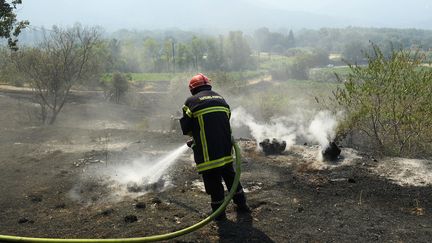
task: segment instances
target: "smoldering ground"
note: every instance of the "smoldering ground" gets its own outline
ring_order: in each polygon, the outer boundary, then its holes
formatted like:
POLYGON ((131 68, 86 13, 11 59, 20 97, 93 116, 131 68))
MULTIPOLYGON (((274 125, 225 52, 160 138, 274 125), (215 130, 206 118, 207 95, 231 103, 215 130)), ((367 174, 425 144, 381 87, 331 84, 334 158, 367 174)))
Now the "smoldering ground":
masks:
MULTIPOLYGON (((202 219, 209 210, 209 197, 199 187, 200 177, 196 172, 189 152, 180 157, 168 173, 171 186, 159 191, 156 190, 140 196, 140 192, 129 192, 129 196, 119 194, 110 198, 113 192, 127 189, 127 184, 112 180, 98 180, 100 175, 112 168, 133 167, 133 161, 144 156, 151 161, 155 161, 185 142, 186 138, 181 134, 161 128, 139 126, 141 119, 150 116, 168 124, 170 115, 156 108, 166 97, 155 98, 140 109, 124 104, 112 104, 96 105, 86 96, 81 99, 79 94, 76 99, 67 104, 56 125, 51 127, 37 127, 22 129, 20 124, 7 121, 8 114, 16 114, 16 98, 1 97, 0 105, 5 115, 0 118, 3 123, 0 150, 2 161, 0 167, 3 172, 0 203, 2 210, 0 224, 3 234, 11 234, 48 237, 89 237, 93 238, 124 237, 158 234, 187 226, 202 219), (98 121, 106 120, 106 125, 119 122, 124 125, 106 127, 98 121), (103 115, 110 108, 110 116, 103 115), (70 116, 71 122, 63 123, 70 116)), ((374 162, 368 154, 345 148, 341 149, 344 159, 335 164, 320 162, 316 158, 320 146, 318 140, 305 146, 302 142, 308 138, 296 135, 295 144, 281 155, 267 156, 256 150, 256 141, 245 127, 246 135, 252 139, 239 141, 243 152, 242 179, 250 204, 253 209, 251 224, 242 223, 230 204, 227 211, 229 219, 236 221, 242 230, 233 232, 236 238, 252 239, 264 234, 278 243, 291 240, 316 239, 309 234, 319 228, 329 232, 339 232, 337 237, 343 240, 380 238, 389 240, 402 239, 429 239, 428 231, 418 231, 419 227, 430 226, 429 212, 430 208, 428 186, 401 186, 388 176, 399 172, 391 169, 394 164, 385 162, 378 175, 373 172, 382 162, 374 162), (383 232, 370 231, 370 224, 383 232), (400 231, 391 230, 397 228, 404 229, 400 231)), ((208 241, 222 238, 235 240, 228 234, 219 235, 216 225, 212 224, 180 239, 186 241, 208 241)), ((316 114, 305 108, 307 116, 303 125, 294 127, 306 134, 316 114)), ((289 114, 297 109, 288 109, 279 115, 292 123, 285 121, 284 126, 290 127, 301 119, 289 114)), ((246 105, 245 109, 258 123, 265 126, 268 121, 246 105)), ((325 234, 317 232, 321 239, 334 239, 334 233, 325 234)), ((422 171, 415 166, 403 176, 408 179, 414 171, 422 171)), ((239 105, 228 97, 234 112, 239 105)), ((237 133, 241 129, 233 127, 233 132, 237 133)), ((181 106, 181 101, 172 105, 181 106)))
POLYGON ((311 144, 318 144, 322 150, 326 149, 331 141, 335 139, 338 121, 342 116, 342 112, 333 115, 329 110, 315 111, 317 112, 311 111, 294 114, 293 116, 287 116, 273 117, 269 122, 259 122, 241 106, 232 111, 232 123, 234 128, 239 128, 245 125, 249 130, 250 135, 254 138, 257 144, 265 139, 275 139, 287 142, 286 150, 288 150, 295 144, 302 144, 306 143, 311 144))
MULTIPOLYGON (((88 167, 81 176, 80 181, 74 188, 72 188, 69 194, 73 200, 78 202, 93 203, 118 202, 130 198, 136 198, 147 193, 159 193, 174 186, 171 172, 173 172, 177 163, 182 163, 183 166, 192 164, 189 162, 190 153, 185 153, 188 149, 186 145, 182 144, 169 151, 161 150, 151 150, 140 152, 144 154, 137 158, 131 158, 124 155, 111 158, 110 162, 102 165, 98 164, 88 167), (90 188, 97 185, 100 194, 90 188), (91 198, 97 195, 97 199, 91 198)), ((133 146, 129 146, 128 150, 134 150, 133 146)))

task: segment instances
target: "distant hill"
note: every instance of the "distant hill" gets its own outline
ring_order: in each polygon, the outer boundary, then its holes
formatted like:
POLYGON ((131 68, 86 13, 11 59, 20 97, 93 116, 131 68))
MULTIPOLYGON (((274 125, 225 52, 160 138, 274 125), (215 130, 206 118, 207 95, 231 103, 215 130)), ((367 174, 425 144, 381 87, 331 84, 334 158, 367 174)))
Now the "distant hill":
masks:
POLYGON ((120 4, 116 1, 104 0, 97 0, 89 1, 83 0, 67 1, 41 0, 39 1, 27 1, 23 4, 19 14, 20 18, 27 19, 35 26, 70 25, 77 22, 87 25, 99 25, 110 31, 122 29, 155 29, 178 28, 185 30, 207 29, 226 30, 252 30, 265 26, 274 29, 284 28, 293 29, 331 27, 338 27, 357 26, 362 27, 419 28, 432 29, 432 18, 428 19, 430 3, 425 0, 415 0, 402 2, 387 0, 374 1, 368 0, 352 2, 340 0, 329 0, 316 5, 306 5, 306 2, 278 1, 284 8, 280 8, 266 4, 264 0, 198 0, 178 1, 170 0, 148 1, 125 1, 120 4))

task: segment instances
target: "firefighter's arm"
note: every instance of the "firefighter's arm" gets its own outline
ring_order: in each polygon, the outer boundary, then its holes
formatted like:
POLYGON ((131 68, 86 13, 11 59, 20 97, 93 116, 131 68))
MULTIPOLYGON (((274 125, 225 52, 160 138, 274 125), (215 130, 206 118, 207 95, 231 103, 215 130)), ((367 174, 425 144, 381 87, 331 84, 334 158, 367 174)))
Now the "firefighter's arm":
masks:
POLYGON ((192 126, 193 122, 192 113, 188 106, 184 105, 183 108, 183 116, 180 120, 180 123, 183 134, 186 135, 192 136, 192 126))

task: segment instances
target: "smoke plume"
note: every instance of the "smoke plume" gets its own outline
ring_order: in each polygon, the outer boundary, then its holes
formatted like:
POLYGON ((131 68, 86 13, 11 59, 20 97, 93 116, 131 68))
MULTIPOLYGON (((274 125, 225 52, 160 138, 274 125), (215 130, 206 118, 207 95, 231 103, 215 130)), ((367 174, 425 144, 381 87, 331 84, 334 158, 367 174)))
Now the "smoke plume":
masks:
POLYGON ((332 115, 329 111, 320 111, 314 118, 311 122, 309 126, 308 133, 307 135, 312 142, 316 142, 320 145, 322 149, 326 149, 330 142, 335 138, 336 132, 337 122, 336 117, 332 115))
POLYGON ((338 121, 340 114, 334 115, 329 111, 319 111, 318 113, 304 112, 302 114, 299 112, 290 116, 285 116, 273 118, 270 122, 266 123, 260 122, 258 121, 242 107, 238 107, 232 111, 232 117, 231 121, 234 128, 245 126, 249 129, 251 136, 256 140, 257 144, 266 138, 270 139, 275 138, 281 141, 286 141, 287 145, 286 149, 289 149, 299 138, 306 139, 311 143, 316 143, 320 145, 321 149, 325 149, 331 141, 335 138, 338 121))
POLYGON ((267 138, 271 139, 274 138, 285 141, 287 144, 287 148, 295 144, 296 135, 296 131, 294 126, 288 126, 284 124, 283 120, 275 120, 269 123, 261 123, 259 122, 243 108, 240 107, 233 110, 232 115, 232 120, 231 120, 233 127, 237 127, 246 126, 249 128, 251 135, 256 141, 258 143, 263 140, 267 138))

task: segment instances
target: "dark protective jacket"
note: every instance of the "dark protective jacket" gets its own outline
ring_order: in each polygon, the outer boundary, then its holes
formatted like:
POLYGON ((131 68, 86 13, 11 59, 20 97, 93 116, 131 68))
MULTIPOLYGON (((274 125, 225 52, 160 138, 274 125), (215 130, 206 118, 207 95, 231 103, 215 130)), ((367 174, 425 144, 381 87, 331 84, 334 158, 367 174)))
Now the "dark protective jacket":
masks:
POLYGON ((192 146, 194 153, 194 158, 197 165, 198 172, 200 172, 220 167, 233 161, 232 153, 231 130, 229 121, 230 117, 230 108, 222 96, 211 90, 210 86, 205 86, 200 88, 197 93, 187 99, 183 107, 183 116, 180 120, 181 127, 184 135, 192 135, 194 140, 194 146, 192 146))

